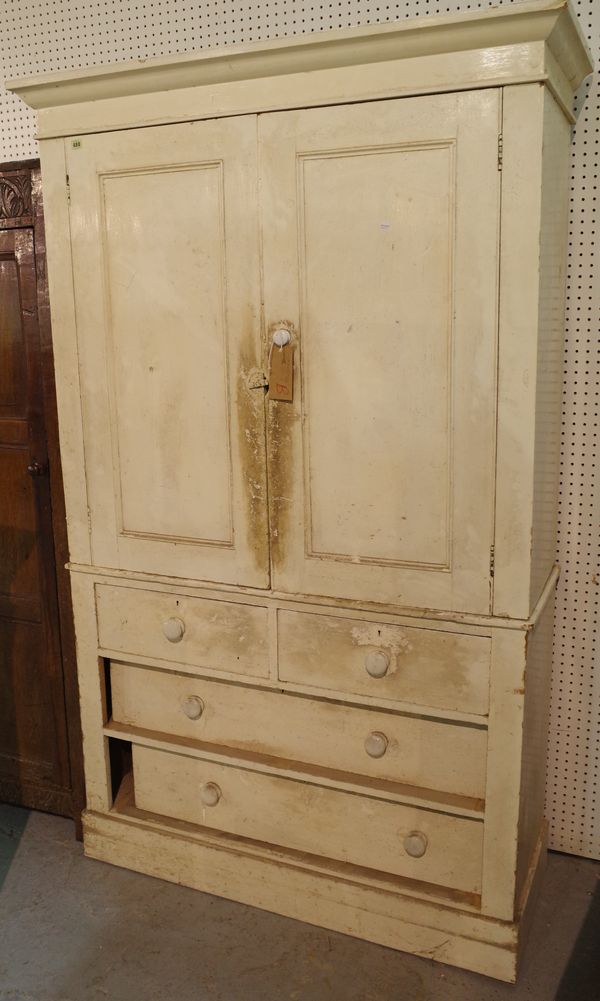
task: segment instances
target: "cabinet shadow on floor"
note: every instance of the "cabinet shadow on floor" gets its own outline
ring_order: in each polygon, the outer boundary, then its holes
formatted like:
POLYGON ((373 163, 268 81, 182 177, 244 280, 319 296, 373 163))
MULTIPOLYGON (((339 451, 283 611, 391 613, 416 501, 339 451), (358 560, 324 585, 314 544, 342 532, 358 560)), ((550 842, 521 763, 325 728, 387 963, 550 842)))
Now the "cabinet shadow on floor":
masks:
POLYGON ((1 888, 9 871, 29 818, 30 811, 5 804, 0 804, 0 888, 1 888))

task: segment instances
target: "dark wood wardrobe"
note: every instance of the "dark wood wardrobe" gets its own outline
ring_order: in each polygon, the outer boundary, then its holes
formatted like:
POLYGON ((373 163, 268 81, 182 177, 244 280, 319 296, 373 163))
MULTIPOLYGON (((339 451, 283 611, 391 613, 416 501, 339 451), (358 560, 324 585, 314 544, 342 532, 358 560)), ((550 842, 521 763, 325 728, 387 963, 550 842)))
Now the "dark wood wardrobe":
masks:
POLYGON ((68 548, 58 437, 46 265, 41 178, 38 161, 0 164, 0 801, 73 817, 78 828, 83 802, 82 760, 70 587, 67 570, 68 548))

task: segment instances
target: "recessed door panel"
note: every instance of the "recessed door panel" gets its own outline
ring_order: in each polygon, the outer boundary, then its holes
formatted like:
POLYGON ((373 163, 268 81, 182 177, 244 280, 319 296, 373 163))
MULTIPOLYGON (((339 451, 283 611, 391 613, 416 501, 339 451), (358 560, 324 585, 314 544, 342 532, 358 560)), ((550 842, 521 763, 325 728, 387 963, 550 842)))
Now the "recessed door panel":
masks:
POLYGON ((283 325, 292 331, 295 377, 293 402, 270 400, 268 422, 271 532, 273 585, 284 591, 452 610, 489 611, 490 546, 492 542, 497 290, 499 96, 495 90, 264 115, 260 119, 266 324, 270 332, 283 325))
POLYGON ((264 392, 251 389, 250 371, 260 363, 260 286, 258 254, 256 131, 254 118, 194 123, 68 141, 75 282, 93 560, 97 564, 239 584, 267 586, 268 576, 264 423, 264 392))
POLYGON ((308 553, 342 559, 449 567, 450 441, 449 404, 452 327, 452 293, 454 181, 454 143, 353 150, 299 157, 301 242, 300 255, 303 368, 306 413, 310 414, 305 439, 308 553), (331 494, 332 481, 336 484, 334 505, 331 494))
POLYGON ((233 542, 230 445, 228 421, 228 365, 225 326, 223 171, 221 162, 180 169, 167 169, 109 175, 102 178, 104 212, 103 229, 111 323, 110 357, 115 445, 118 454, 119 500, 118 522, 122 533, 179 540, 193 539, 230 546, 233 542), (150 483, 153 503, 147 503, 150 483))

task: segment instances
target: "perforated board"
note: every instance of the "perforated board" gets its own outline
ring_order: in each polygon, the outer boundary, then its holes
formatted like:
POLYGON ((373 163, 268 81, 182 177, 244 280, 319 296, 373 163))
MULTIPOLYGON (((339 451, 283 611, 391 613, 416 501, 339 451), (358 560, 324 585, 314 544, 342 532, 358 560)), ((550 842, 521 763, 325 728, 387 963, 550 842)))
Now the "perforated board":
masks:
MULTIPOLYGON (((599 414, 599 378, 598 328, 600 320, 600 263, 594 256, 598 187, 600 98, 597 78, 580 96, 582 110, 573 143, 567 314, 566 363, 560 498, 559 560, 563 569, 556 612, 547 803, 551 847, 591 857, 600 857, 600 668, 595 647, 600 589, 600 502, 595 488, 599 414)), ((0 79, 137 58, 187 52, 205 48, 357 25, 492 6, 489 2, 417 0, 384 3, 365 0, 236 2, 181 0, 0 0, 0 79)), ((0 162, 37 156, 33 115, 20 101, 0 88, 0 162)), ((599 64, 600 0, 577 0, 574 7, 599 64)))

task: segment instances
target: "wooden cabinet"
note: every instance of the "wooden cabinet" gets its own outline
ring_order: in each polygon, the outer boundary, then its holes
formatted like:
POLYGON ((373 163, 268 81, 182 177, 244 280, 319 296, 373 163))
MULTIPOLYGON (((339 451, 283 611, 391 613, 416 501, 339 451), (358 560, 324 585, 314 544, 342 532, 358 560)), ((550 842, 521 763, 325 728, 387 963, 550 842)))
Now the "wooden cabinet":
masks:
POLYGON ((56 415, 45 259, 44 225, 39 163, 30 161, 0 165, 0 801, 72 816, 79 831, 83 799, 83 777, 72 615, 68 572, 63 568, 68 556, 56 415))
POLYGON ((50 235, 52 293, 88 793, 84 845, 95 857, 508 980, 515 979, 520 931, 529 918, 544 855, 543 789, 555 564, 553 542, 560 406, 562 319, 555 302, 564 282, 570 106, 574 91, 591 66, 568 6, 537 1, 482 13, 401 23, 14 83, 12 87, 38 110, 50 235))

